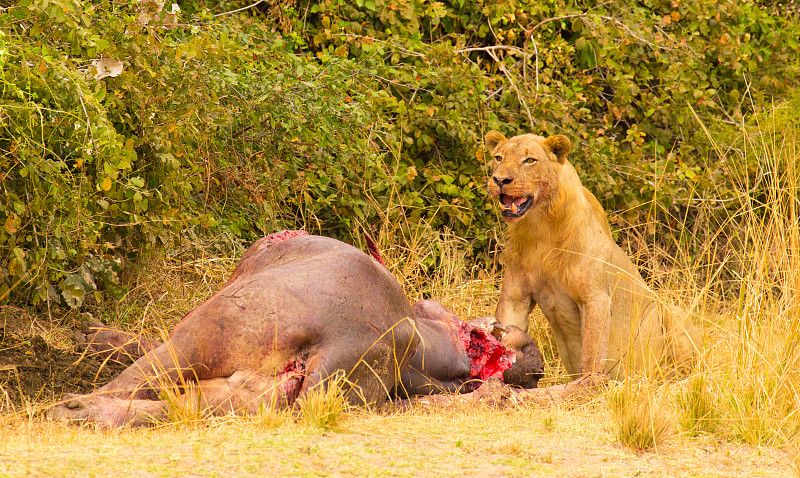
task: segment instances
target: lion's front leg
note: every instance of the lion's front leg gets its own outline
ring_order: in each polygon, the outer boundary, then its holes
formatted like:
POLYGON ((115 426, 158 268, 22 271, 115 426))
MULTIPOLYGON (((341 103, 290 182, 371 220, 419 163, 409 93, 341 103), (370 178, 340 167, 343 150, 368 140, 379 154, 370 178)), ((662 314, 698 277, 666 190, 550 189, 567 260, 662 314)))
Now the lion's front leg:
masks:
POLYGON ((500 296, 496 310, 495 318, 501 325, 512 325, 527 333, 529 326, 529 316, 535 305, 532 295, 520 285, 523 280, 518 280, 513 277, 513 273, 509 272, 503 280, 500 296))
POLYGON ((602 294, 593 297, 578 305, 581 317, 581 365, 580 369, 582 376, 589 376, 595 374, 604 374, 606 370, 605 366, 608 357, 611 317, 611 300, 608 295, 602 294))

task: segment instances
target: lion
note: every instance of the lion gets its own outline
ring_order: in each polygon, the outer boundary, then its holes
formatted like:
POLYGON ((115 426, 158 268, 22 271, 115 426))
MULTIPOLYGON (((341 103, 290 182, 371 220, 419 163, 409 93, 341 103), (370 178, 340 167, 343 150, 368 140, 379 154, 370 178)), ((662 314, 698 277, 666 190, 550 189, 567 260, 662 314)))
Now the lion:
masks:
POLYGON ((556 135, 546 138, 532 134, 519 135, 508 139, 495 130, 485 136, 486 148, 493 158, 493 172, 488 181, 488 191, 499 203, 502 218, 509 225, 504 255, 504 274, 495 318, 502 325, 513 325, 527 332, 530 314, 537 303, 550 326, 559 356, 567 372, 576 379, 573 383, 600 384, 610 379, 619 380, 636 373, 659 371, 672 375, 680 366, 690 364, 699 343, 697 331, 686 313, 675 307, 665 304, 651 291, 630 259, 613 240, 606 214, 595 196, 583 186, 574 168, 567 159, 572 144, 566 136, 556 135))

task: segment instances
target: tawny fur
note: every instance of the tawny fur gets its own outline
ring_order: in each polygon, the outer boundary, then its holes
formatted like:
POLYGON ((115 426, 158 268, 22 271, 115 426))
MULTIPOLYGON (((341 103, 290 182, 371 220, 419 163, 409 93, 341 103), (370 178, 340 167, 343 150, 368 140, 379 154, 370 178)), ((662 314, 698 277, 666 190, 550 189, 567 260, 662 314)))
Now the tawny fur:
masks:
POLYGON ((486 146, 493 158, 493 174, 487 185, 493 197, 532 198, 532 205, 518 218, 516 208, 512 213, 507 198, 505 220, 510 224, 504 256, 504 279, 495 317, 502 324, 515 326, 527 331, 530 313, 537 303, 551 326, 560 357, 568 373, 585 375, 603 373, 614 379, 621 379, 638 371, 671 373, 675 367, 691 361, 698 344, 698 334, 687 315, 677 308, 664 304, 648 287, 628 257, 613 241, 606 215, 600 203, 581 183, 576 171, 567 159, 571 146, 567 137, 559 135, 546 138, 530 134, 506 138, 494 130, 486 135, 486 146))

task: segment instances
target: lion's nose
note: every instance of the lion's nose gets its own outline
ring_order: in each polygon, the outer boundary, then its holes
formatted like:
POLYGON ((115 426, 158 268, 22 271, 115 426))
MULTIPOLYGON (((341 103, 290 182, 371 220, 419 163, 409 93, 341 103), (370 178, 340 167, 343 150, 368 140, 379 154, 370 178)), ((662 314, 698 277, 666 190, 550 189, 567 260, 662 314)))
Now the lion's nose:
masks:
POLYGON ((513 177, 503 177, 493 176, 492 178, 495 183, 499 186, 504 186, 508 185, 513 182, 513 177))

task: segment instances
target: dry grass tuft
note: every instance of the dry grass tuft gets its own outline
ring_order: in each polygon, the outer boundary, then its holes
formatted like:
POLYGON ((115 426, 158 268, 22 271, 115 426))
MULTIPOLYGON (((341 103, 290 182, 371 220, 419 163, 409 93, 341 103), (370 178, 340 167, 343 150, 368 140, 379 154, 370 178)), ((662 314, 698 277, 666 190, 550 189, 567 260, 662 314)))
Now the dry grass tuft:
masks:
MULTIPOLYGON (((125 295, 115 302, 108 302, 94 314, 110 326, 136 332, 144 332, 163 339, 165 332, 170 330, 182 316, 202 303, 219 290, 231 274, 238 260, 246 248, 231 237, 221 236, 210 238, 188 237, 177 249, 143 255, 136 262, 125 267, 120 282, 129 289, 125 295)), ((187 234, 193 233, 189 228, 187 234)))
POLYGON ((203 400, 201 388, 192 383, 184 383, 182 388, 175 384, 166 384, 159 397, 164 401, 167 407, 167 413, 164 421, 168 423, 189 425, 201 423, 204 419, 208 419, 212 416, 211 411, 203 407, 203 400))
POLYGON ((636 381, 632 379, 628 379, 615 389, 611 389, 608 393, 608 403, 614 425, 614 432, 618 441, 625 446, 640 451, 657 450, 672 433, 674 428, 671 419, 665 410, 663 396, 652 381, 646 380, 636 381))
POLYGON ((679 423, 681 429, 692 435, 696 435, 702 433, 714 433, 718 424, 718 413, 714 402, 712 393, 709 389, 705 376, 698 374, 689 379, 686 389, 678 393, 676 400, 680 412, 679 423))
POLYGON ((306 426, 327 429, 335 428, 339 424, 349 407, 345 394, 345 388, 349 386, 343 373, 337 373, 332 375, 326 380, 310 388, 304 396, 298 399, 299 413, 299 422, 306 426))
POLYGON ((730 157, 732 172, 739 180, 740 206, 729 243, 739 246, 732 250, 729 275, 735 277, 739 297, 728 305, 728 310, 716 327, 706 365, 710 368, 705 378, 712 386, 713 402, 719 405, 719 412, 735 438, 756 445, 776 445, 789 443, 797 438, 800 425, 797 409, 800 403, 800 351, 797 347, 800 329, 800 233, 797 208, 800 185, 798 166, 800 154, 795 126, 777 133, 772 127, 761 127, 754 133, 744 131, 738 156, 730 157), (745 169, 748 164, 758 166, 756 175, 750 174, 745 169))
POLYGON ((278 403, 277 394, 272 394, 272 398, 269 402, 265 402, 260 405, 258 412, 253 418, 262 430, 269 429, 274 429, 283 426, 291 420, 291 416, 287 410, 281 408, 278 403))
POLYGON ((797 345, 800 334, 800 185, 799 171, 800 155, 797 126, 790 123, 778 128, 770 119, 757 121, 754 128, 743 126, 737 143, 715 152, 723 158, 724 174, 733 181, 734 188, 704 195, 699 191, 688 206, 698 211, 692 228, 688 227, 684 217, 676 217, 673 209, 654 211, 678 225, 671 231, 676 240, 667 250, 656 247, 658 230, 642 225, 640 233, 633 232, 628 247, 637 254, 637 260, 662 297, 692 312, 696 322, 704 331, 704 344, 697 370, 687 381, 678 384, 681 389, 676 398, 681 428, 691 434, 713 434, 721 438, 761 446, 796 446, 800 432, 800 350, 797 345))

